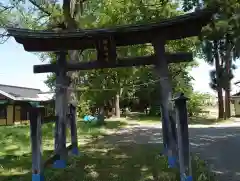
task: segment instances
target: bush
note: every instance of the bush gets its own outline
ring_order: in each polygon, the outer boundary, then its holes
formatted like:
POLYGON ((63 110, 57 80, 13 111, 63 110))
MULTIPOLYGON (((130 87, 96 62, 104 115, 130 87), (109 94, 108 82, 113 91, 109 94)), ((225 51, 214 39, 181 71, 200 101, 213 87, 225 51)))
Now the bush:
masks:
POLYGON ((190 100, 188 102, 187 107, 188 105, 188 110, 189 116, 198 116, 201 112, 202 114, 203 109, 210 104, 209 103, 209 102, 205 100, 208 99, 210 96, 208 94, 204 94, 196 92, 194 92, 189 96, 190 100))
POLYGON ((83 100, 81 102, 80 100, 78 105, 77 112, 77 116, 78 118, 82 118, 87 114, 89 114, 90 110, 90 106, 88 102, 83 100))

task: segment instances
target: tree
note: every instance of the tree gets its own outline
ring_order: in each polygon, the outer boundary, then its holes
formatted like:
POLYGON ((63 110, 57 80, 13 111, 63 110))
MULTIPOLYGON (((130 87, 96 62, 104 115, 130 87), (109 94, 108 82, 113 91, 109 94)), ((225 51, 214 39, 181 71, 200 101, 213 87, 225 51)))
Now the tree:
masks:
POLYGON ((220 63, 221 58, 220 60, 219 47, 219 41, 216 41, 218 40, 212 42, 207 40, 205 40, 202 45, 203 58, 211 65, 214 65, 215 63, 215 69, 210 72, 210 78, 211 82, 209 84, 212 89, 216 91, 217 91, 218 99, 218 118, 220 119, 224 118, 224 111, 223 92, 223 74, 222 76, 223 68, 222 66, 223 64, 222 60, 220 63))
MULTIPOLYGON (((216 70, 214 75, 213 71, 210 75, 214 76, 211 78, 213 81, 216 77, 216 86, 218 94, 219 104, 219 118, 223 117, 222 113, 223 109, 222 93, 221 92, 223 88, 225 91, 225 118, 229 118, 231 116, 230 109, 230 101, 231 79, 233 78, 232 69, 234 68, 233 61, 239 57, 239 23, 240 17, 239 15, 240 5, 239 1, 235 0, 206 0, 202 1, 196 0, 188 1, 184 0, 183 4, 186 11, 197 7, 209 6, 210 7, 219 7, 215 17, 213 23, 205 28, 203 39, 207 41, 207 45, 211 45, 211 48, 205 50, 208 51, 207 60, 211 62, 215 61, 215 66, 216 70), (219 66, 219 61, 221 63, 219 66), (211 53, 208 52, 211 51, 211 53)), ((203 51, 206 55, 206 51, 203 51)), ((213 83, 210 84, 213 85, 213 83)))
MULTIPOLYGON (((76 1, 70 1, 64 0, 62 4, 56 1, 50 3, 38 4, 37 1, 29 0, 27 5, 21 1, 14 4, 11 0, 5 4, 13 7, 10 12, 12 15, 19 14, 20 18, 16 20, 10 18, 5 24, 9 25, 12 20, 12 26, 23 27, 33 29, 53 29, 60 25, 63 28, 71 29, 82 28, 99 28, 109 26, 128 24, 133 24, 147 22, 151 20, 156 20, 178 15, 184 13, 176 9, 180 6, 176 3, 172 3, 165 1, 155 1, 157 0, 146 1, 138 0, 133 3, 130 1, 115 1, 110 0, 86 1, 84 3, 76 1)), ((81 90, 78 94, 74 94, 74 97, 78 99, 80 103, 89 106, 90 103, 99 107, 105 107, 111 105, 110 107, 115 107, 115 112, 116 116, 120 117, 120 103, 127 99, 132 100, 137 97, 142 102, 146 102, 146 106, 153 103, 157 96, 158 83, 152 71, 152 66, 147 66, 138 69, 136 68, 112 69, 85 71, 70 74, 73 86, 77 89, 88 89, 84 91, 81 90), (142 83, 147 84, 153 82, 151 85, 143 86, 135 86, 142 83), (147 92, 149 99, 144 98, 144 96, 141 92, 147 92), (96 89, 98 91, 86 91, 96 89)), ((188 73, 188 68, 194 65, 191 63, 183 63, 179 65, 169 65, 170 69, 174 91, 180 91, 191 92, 192 88, 190 82, 191 78, 188 73)), ((153 46, 147 45, 124 47, 117 50, 120 57, 131 56, 139 56, 153 53, 153 46)), ((183 41, 172 41, 167 46, 168 52, 183 51, 191 51, 195 49, 195 38, 190 38, 183 41)), ((69 51, 69 59, 79 61, 88 61, 96 58, 96 52, 88 50, 83 52, 79 51, 69 51)), ((41 54, 43 59, 49 58, 53 64, 56 60, 55 54, 49 53, 47 54, 41 54)), ((46 82, 53 90, 55 86, 54 82, 55 78, 54 75, 51 75, 46 82)))

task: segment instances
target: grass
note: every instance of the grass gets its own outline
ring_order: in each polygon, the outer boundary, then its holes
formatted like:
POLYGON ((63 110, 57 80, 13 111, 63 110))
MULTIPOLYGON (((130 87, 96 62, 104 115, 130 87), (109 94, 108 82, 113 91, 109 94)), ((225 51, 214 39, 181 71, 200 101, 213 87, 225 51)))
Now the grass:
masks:
MULTIPOLYGON (((1 126, 0 129, 0 181, 2 176, 10 176, 16 174, 29 172, 31 167, 31 156, 30 151, 31 153, 30 136, 30 130, 28 125, 20 125, 16 126, 1 126)), ((86 124, 81 121, 79 121, 77 125, 78 131, 78 140, 80 140, 80 145, 85 142, 93 140, 99 137, 107 134, 107 131, 114 130, 124 126, 126 123, 119 121, 108 121, 106 125, 100 128, 93 124, 86 124)), ((43 160, 45 159, 51 154, 54 147, 54 141, 53 137, 54 129, 54 125, 50 123, 43 125, 42 134, 43 160)), ((70 143, 70 136, 68 131, 67 134, 67 143, 70 143)))
MULTIPOLYGON (((79 138, 85 138, 86 140, 84 144, 80 143, 79 147, 82 155, 78 157, 70 157, 68 161, 68 168, 61 170, 57 170, 50 168, 45 168, 45 180, 50 181, 56 180, 61 181, 124 181, 179 181, 179 174, 177 170, 168 168, 166 158, 158 156, 161 150, 161 144, 132 144, 134 143, 120 145, 112 142, 105 136, 107 132, 112 130, 114 131, 127 125, 126 121, 107 121, 106 126, 100 128, 95 126, 94 124, 85 124, 79 120, 78 125, 78 132, 79 138)), ((0 127, 0 181, 26 181, 31 180, 31 160, 29 134, 29 126, 13 126, 5 127, 0 127)), ((209 173, 204 163, 196 157, 193 162, 193 167, 195 179, 193 180, 204 181, 212 181, 215 179, 209 173)), ((53 124, 47 124, 43 126, 43 157, 45 158, 50 154, 53 147, 53 124)))
MULTIPOLYGON (((189 120, 191 121, 188 123, 194 125, 199 124, 206 125, 210 125, 218 123, 228 123, 232 121, 229 119, 225 120, 221 120, 214 118, 209 117, 205 115, 206 116, 198 116, 190 117, 189 120)), ((160 116, 153 116, 141 115, 133 114, 135 115, 131 115, 126 119, 132 122, 137 122, 139 124, 143 123, 144 124, 160 124, 160 116)))
POLYGON ((229 119, 226 120, 213 118, 209 118, 205 116, 206 117, 191 117, 190 120, 190 124, 199 124, 206 125, 210 125, 218 123, 231 123, 231 120, 229 119))
MULTIPOLYGON (((121 180, 124 181, 175 181, 179 180, 179 174, 177 169, 169 169, 168 167, 166 158, 158 156, 158 154, 162 147, 158 144, 139 145, 135 144, 118 146, 104 142, 98 141, 98 143, 92 143, 81 147, 82 155, 68 160, 68 167, 63 170, 57 170, 50 168, 45 169, 45 179, 48 181, 58 180, 59 181, 107 181, 117 181, 121 180)), ((194 180, 203 181, 213 181, 214 177, 210 174, 208 172, 203 162, 195 158, 193 162, 194 180)), ((13 180, 23 181, 31 179, 31 174, 20 174, 17 176, 5 177, 3 181, 15 181, 13 180)))
MULTIPOLYGON (((177 169, 169 169, 168 167, 166 157, 158 157, 161 147, 159 144, 144 145, 146 144, 139 145, 135 144, 118 146, 110 144, 106 142, 98 142, 97 144, 93 143, 87 145, 83 148, 84 152, 83 156, 76 159, 73 159, 69 162, 70 166, 62 172, 55 172, 55 175, 52 169, 47 172, 52 177, 48 180, 56 180, 57 178, 61 178, 61 180, 70 180, 75 181, 79 180, 96 181, 120 181, 118 180, 127 181, 174 181, 179 180, 179 174, 177 169), (74 178, 72 177, 74 174, 74 178)), ((202 167, 200 172, 195 172, 195 176, 194 180, 204 181, 213 179, 213 177, 207 173, 207 170, 202 169, 204 167, 203 162, 197 162, 196 158, 193 163, 194 169, 202 167), (203 174, 206 178, 201 178, 203 174)))
POLYGON ((132 113, 128 115, 127 120, 130 122, 135 122, 142 123, 140 122, 147 123, 151 123, 149 124, 155 123, 159 123, 160 121, 160 116, 148 116, 144 114, 138 113, 132 113))

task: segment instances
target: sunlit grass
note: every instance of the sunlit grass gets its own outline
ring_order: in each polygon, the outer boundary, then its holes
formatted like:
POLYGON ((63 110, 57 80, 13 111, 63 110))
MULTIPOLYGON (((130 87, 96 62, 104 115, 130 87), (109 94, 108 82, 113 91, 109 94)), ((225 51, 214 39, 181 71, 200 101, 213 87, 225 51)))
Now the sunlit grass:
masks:
MULTIPOLYGON (((79 120, 77 125, 78 131, 78 139, 86 139, 78 145, 81 153, 79 157, 69 157, 67 169, 59 170, 48 167, 44 169, 45 181, 122 181, 179 181, 179 174, 177 169, 168 169, 166 157, 160 157, 161 145, 159 144, 143 144, 139 145, 131 143, 126 145, 121 145, 108 141, 107 137, 101 139, 111 130, 115 130, 114 131, 127 125, 127 121, 107 121, 107 125, 100 127, 96 126, 94 123, 86 124, 79 120)), ((29 133, 29 125, 24 126, 16 126, 0 127, 0 181, 31 181, 31 155, 29 133)), ((53 142, 54 125, 50 123, 43 126, 43 159, 46 159, 52 152, 54 140, 53 142)), ((208 172, 207 168, 201 160, 195 159, 193 166, 195 180, 202 181, 214 181, 213 177, 208 172)), ((70 141, 68 132, 68 142, 70 141)))
MULTIPOLYGON (((123 181, 168 181, 179 181, 179 173, 177 169, 168 169, 167 158, 158 156, 162 146, 158 144, 143 144, 139 145, 135 144, 120 146, 103 141, 98 141, 98 142, 85 145, 86 146, 81 147, 81 156, 77 157, 73 157, 69 159, 67 168, 60 170, 50 168, 46 168, 44 174, 45 180, 50 181, 54 180, 63 181, 84 181, 103 181, 107 180, 116 181, 122 180, 123 181)), ((203 181, 214 181, 213 175, 209 174, 204 163, 197 158, 193 160, 194 180, 203 181)), ((5 177, 4 181, 9 180, 16 180, 21 181, 30 180, 32 174, 28 173, 29 174, 19 175, 14 178, 15 176, 5 177)), ((21 172, 13 170, 14 175, 21 172)))
MULTIPOLYGON (((30 134, 30 130, 29 125, 18 125, 16 126, 1 126, 0 129, 0 179, 1 181, 1 176, 5 175, 15 175, 25 173, 30 171, 31 167, 31 155, 30 134)), ((109 122, 104 126, 100 127, 93 123, 86 124, 82 121, 77 121, 78 138, 82 145, 85 142, 94 140, 97 137, 106 135, 108 130, 116 129, 125 125, 126 124, 119 121, 113 121, 109 122)), ((50 123, 43 125, 42 130, 42 141, 43 155, 43 159, 45 159, 51 154, 54 147, 54 123, 50 123)), ((67 142, 69 145, 71 141, 69 129, 68 128, 67 135, 67 142)))

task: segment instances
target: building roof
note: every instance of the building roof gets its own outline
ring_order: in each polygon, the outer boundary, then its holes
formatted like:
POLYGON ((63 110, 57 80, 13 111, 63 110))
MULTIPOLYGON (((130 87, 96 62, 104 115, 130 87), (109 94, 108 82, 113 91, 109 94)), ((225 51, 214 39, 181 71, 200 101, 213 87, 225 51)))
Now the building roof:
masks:
POLYGON ((40 89, 24 87, 9 85, 0 84, 0 94, 1 94, 6 97, 12 100, 21 101, 48 101, 53 99, 54 95, 54 93, 45 93, 40 90, 40 89))
POLYGON ((23 44, 25 51, 60 51, 68 49, 69 50, 81 50, 95 48, 97 41, 101 41, 109 38, 115 42, 116 46, 122 46, 139 44, 150 43, 160 35, 166 40, 171 40, 180 39, 192 36, 197 36, 201 31, 202 27, 206 25, 211 19, 214 13, 213 9, 204 9, 191 13, 167 19, 156 22, 152 22, 147 24, 142 24, 119 26, 112 28, 93 29, 77 30, 74 31, 64 30, 60 32, 45 30, 33 30, 14 28, 7 28, 9 36, 13 36, 18 43, 23 44))
POLYGON ((231 96, 236 96, 234 97, 240 96, 240 92, 234 94, 231 96))
POLYGON ((18 86, 8 85, 0 84, 0 90, 5 92, 6 93, 7 93, 15 97, 24 97, 35 98, 39 97, 36 95, 42 91, 39 89, 23 87, 18 86))

